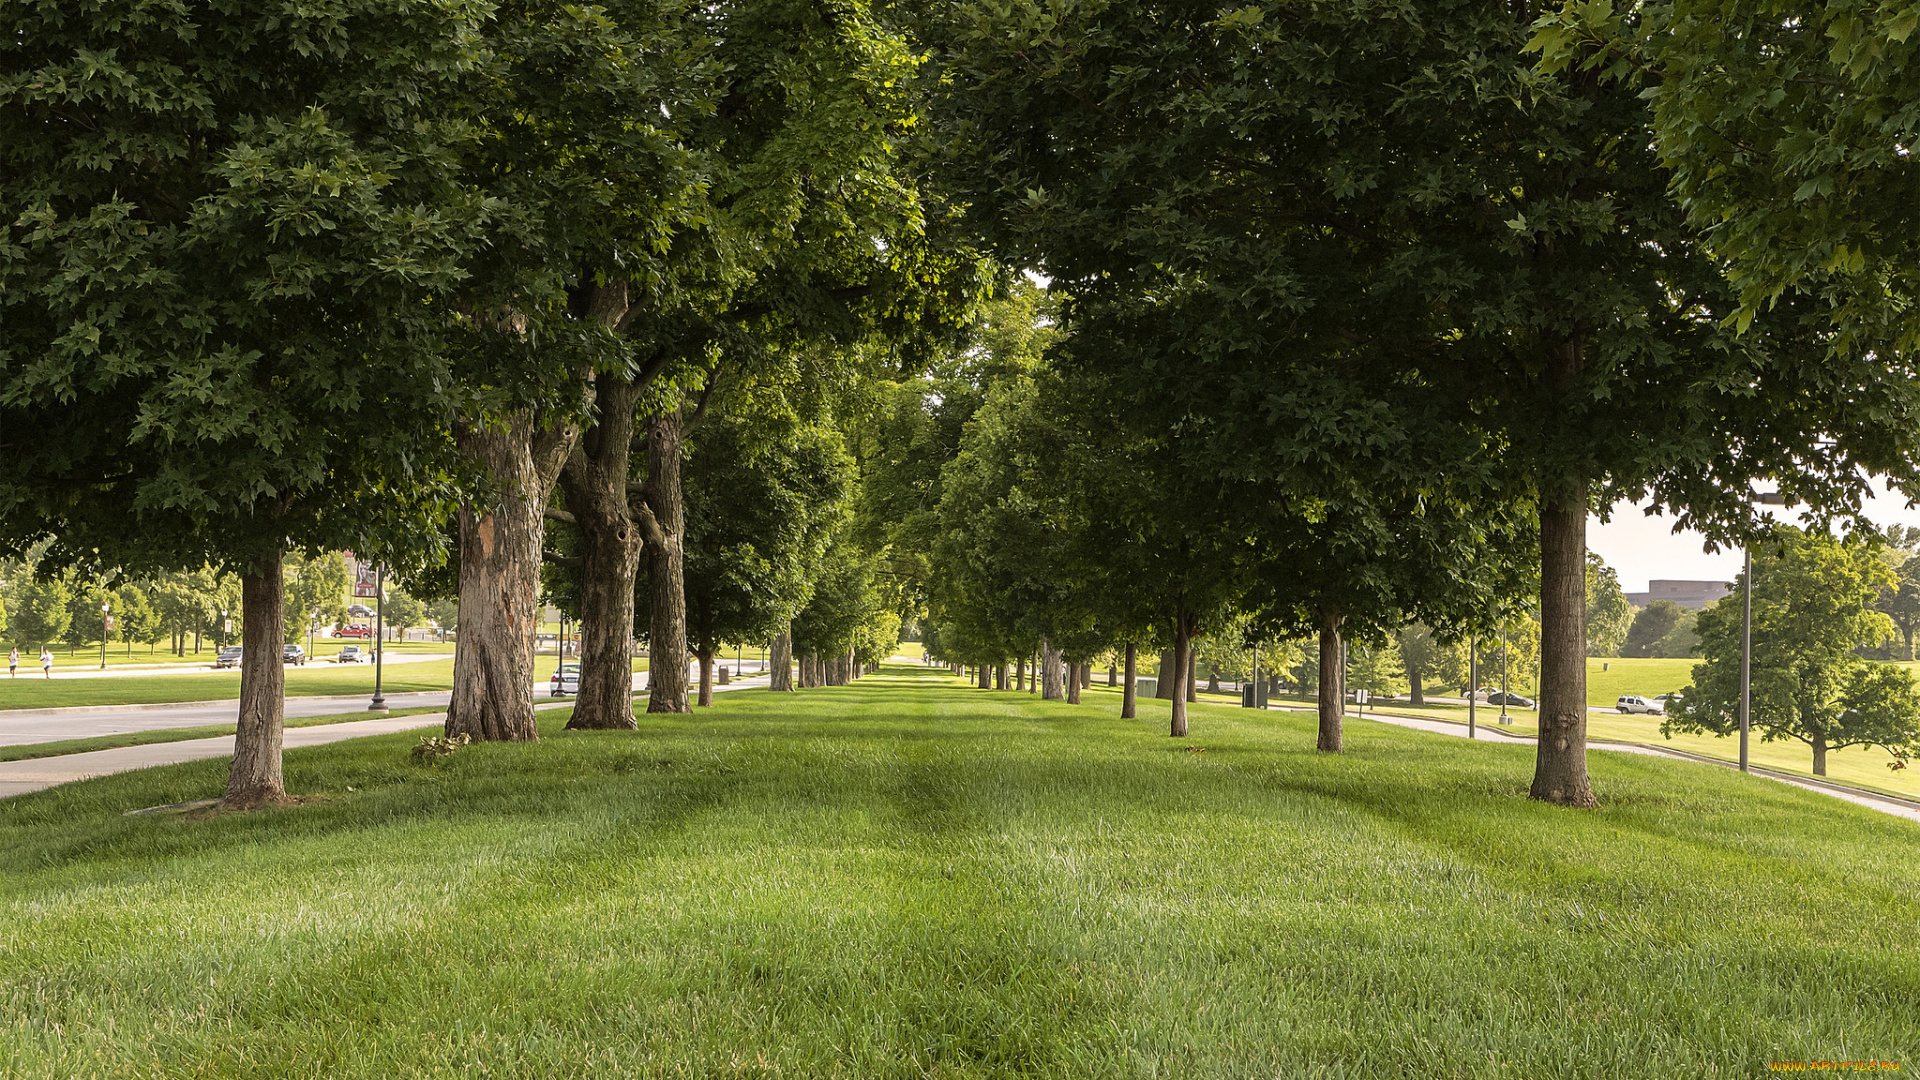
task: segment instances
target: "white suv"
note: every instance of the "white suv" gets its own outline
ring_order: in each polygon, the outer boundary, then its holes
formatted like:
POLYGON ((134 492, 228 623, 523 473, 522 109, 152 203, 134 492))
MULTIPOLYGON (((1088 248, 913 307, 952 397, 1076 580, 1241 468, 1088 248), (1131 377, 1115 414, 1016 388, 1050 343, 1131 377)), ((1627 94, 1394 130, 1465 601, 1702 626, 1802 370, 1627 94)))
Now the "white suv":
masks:
POLYGON ((1662 703, 1656 700, 1650 700, 1644 697, 1627 695, 1618 697, 1616 701, 1616 707, 1619 712, 1627 714, 1665 715, 1662 703))

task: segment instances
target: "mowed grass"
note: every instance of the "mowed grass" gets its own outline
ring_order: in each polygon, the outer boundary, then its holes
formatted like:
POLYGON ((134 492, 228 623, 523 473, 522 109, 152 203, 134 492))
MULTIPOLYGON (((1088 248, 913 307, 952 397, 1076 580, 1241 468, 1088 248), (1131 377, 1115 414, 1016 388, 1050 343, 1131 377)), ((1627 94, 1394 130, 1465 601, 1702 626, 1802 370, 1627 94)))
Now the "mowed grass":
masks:
POLYGON ((909 664, 851 686, 789 695, 735 692, 696 716, 646 717, 639 733, 563 733, 564 711, 544 714, 542 743, 466 747, 438 767, 410 762, 411 734, 290 752, 287 779, 306 805, 245 815, 122 817, 124 810, 216 794, 226 763, 202 762, 87 782, 0 802, 0 1075, 12 1077, 736 1077, 1514 1077, 1755 1076, 1776 1060, 1916 1060, 1920 867, 1910 858, 1920 826, 1727 770, 1624 755, 1592 755, 1602 809, 1574 812, 1527 801, 1532 749, 1479 745, 1354 720, 1343 756, 1313 753, 1311 717, 1199 705, 1188 741, 1165 738, 1166 705, 1143 701, 1140 721, 1118 721, 1106 694, 1081 707, 973 688, 909 664))

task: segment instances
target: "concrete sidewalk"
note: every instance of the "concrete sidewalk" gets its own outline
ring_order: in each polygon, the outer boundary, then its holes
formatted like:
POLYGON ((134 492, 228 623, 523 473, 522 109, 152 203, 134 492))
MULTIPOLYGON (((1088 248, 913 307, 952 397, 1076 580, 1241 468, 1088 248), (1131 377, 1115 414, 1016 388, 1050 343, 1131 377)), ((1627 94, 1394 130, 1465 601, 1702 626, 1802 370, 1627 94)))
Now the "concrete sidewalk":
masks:
MULTIPOLYGON (((232 756, 234 736, 219 736, 0 763, 0 798, 37 791, 74 781, 163 765, 232 756)), ((284 730, 283 749, 288 750, 401 731, 440 727, 446 721, 444 712, 397 717, 385 717, 284 730)), ((734 680, 727 685, 713 687, 716 693, 767 686, 767 678, 763 675, 734 680)), ((535 710, 543 711, 571 706, 572 699, 536 701, 535 710)), ((644 700, 635 700, 644 709, 644 700)))

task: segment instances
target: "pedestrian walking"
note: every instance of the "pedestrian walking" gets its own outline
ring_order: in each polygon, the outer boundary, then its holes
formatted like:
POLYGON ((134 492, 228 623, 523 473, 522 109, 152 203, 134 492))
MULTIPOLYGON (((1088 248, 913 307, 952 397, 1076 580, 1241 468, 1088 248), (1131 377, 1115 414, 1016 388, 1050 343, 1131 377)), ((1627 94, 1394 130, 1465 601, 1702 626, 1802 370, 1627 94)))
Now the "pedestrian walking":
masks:
POLYGON ((17 645, 11 649, 9 659, 9 672, 10 678, 17 677, 17 669, 19 661, 19 651, 17 645))
POLYGON ((43 649, 39 659, 46 678, 50 679, 54 659, 53 655, 47 647, 43 644, 43 649))

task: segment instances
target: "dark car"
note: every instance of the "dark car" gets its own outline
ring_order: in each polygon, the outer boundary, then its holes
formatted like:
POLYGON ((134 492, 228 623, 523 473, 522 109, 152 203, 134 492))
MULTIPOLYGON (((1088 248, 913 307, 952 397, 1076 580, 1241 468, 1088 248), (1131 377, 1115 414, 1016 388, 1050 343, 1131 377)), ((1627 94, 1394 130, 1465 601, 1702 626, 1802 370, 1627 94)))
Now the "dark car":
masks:
POLYGON ((375 614, 374 610, 365 605, 359 604, 352 604, 347 607, 346 611, 349 617, 359 617, 372 618, 375 614))
POLYGON ((1527 708, 1532 708, 1536 705, 1533 700, 1517 694, 1501 692, 1496 692, 1488 697, 1488 704, 1527 708))
POLYGON ((350 645, 342 647, 335 659, 335 663, 361 663, 367 661, 367 655, 359 645, 350 645))
POLYGON ((215 658, 213 666, 217 668, 237 667, 241 660, 243 649, 239 646, 229 646, 220 648, 215 658))
POLYGON ((288 664, 303 665, 307 662, 307 655, 302 646, 295 644, 288 644, 283 646, 283 662, 288 664))

